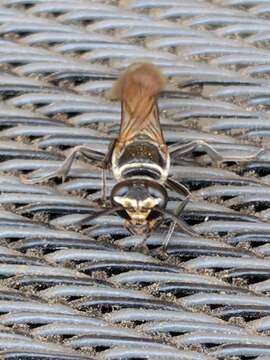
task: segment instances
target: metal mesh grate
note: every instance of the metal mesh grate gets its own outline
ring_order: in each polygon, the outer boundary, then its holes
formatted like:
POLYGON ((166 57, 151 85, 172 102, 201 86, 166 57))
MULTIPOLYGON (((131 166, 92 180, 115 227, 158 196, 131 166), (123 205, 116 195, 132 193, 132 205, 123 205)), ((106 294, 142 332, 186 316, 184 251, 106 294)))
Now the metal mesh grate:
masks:
MULTIPOLYGON (((270 206, 270 120, 269 116, 270 96, 269 76, 270 72, 270 0, 132 0, 128 1, 76 0, 60 1, 36 0, 1 0, 0 5, 0 160, 0 276, 0 355, 5 360, 32 359, 82 360, 87 359, 183 359, 187 360, 244 359, 270 360, 270 297, 270 206), (78 219, 95 210, 94 200, 101 195, 101 172, 83 159, 78 159, 64 184, 58 179, 37 185, 24 185, 19 176, 29 173, 33 176, 45 175, 60 164, 71 146, 86 144, 103 153, 119 127, 120 106, 105 97, 113 81, 128 64, 141 60, 147 60, 157 65, 170 80, 167 90, 159 100, 165 137, 170 144, 199 139, 207 141, 226 156, 251 155, 264 146, 266 150, 256 161, 224 164, 222 168, 215 167, 203 152, 195 152, 192 156, 175 161, 171 171, 174 177, 189 187, 194 199, 187 207, 183 218, 201 235, 195 238, 176 231, 165 256, 158 252, 166 229, 160 229, 147 240, 149 254, 133 249, 142 239, 127 233, 119 216, 109 215, 92 222, 81 232, 73 226, 78 219)), ((169 207, 174 208, 180 198, 171 192, 169 207)))

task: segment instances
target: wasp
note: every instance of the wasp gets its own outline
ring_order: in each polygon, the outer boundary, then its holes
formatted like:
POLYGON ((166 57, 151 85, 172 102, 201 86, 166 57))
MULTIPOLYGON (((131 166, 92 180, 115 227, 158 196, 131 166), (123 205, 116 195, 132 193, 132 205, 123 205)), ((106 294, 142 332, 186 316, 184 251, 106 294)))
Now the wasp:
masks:
MULTIPOLYGON (((166 84, 166 79, 152 63, 134 63, 127 68, 114 83, 110 97, 121 102, 121 120, 119 134, 111 144, 106 155, 100 153, 87 146, 78 146, 74 148, 60 167, 45 177, 26 181, 32 183, 41 181, 56 176, 66 177, 77 154, 80 153, 90 160, 99 160, 103 171, 103 196, 106 189, 106 170, 111 170, 116 183, 110 194, 110 206, 87 217, 80 221, 81 225, 93 219, 105 214, 116 212, 125 219, 125 227, 133 234, 147 236, 167 217, 173 221, 166 242, 166 246, 175 225, 178 224, 182 230, 194 236, 194 232, 180 217, 191 196, 189 190, 182 184, 174 180, 170 175, 170 167, 171 157, 182 156, 196 149, 206 152, 214 162, 220 162, 227 160, 210 145, 203 141, 194 141, 168 146, 165 141, 159 118, 159 112, 157 98, 164 89, 166 84), (169 212, 166 208, 168 200, 167 188, 181 194, 182 198, 176 213, 169 212)), ((229 160, 239 160, 235 158, 229 160)))

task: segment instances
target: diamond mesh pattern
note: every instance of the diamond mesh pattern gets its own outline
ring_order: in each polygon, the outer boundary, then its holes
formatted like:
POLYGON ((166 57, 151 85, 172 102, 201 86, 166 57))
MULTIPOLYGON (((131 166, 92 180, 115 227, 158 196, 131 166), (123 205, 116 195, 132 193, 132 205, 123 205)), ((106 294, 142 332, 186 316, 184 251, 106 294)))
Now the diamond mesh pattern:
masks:
MULTIPOLYGON (((138 0, 120 1, 84 0, 1 0, 0 5, 0 260, 0 353, 2 359, 57 359, 61 360, 106 359, 181 359, 188 360, 247 359, 270 360, 270 261, 270 149, 269 145, 270 67, 270 0, 138 0), (207 141, 225 156, 250 156, 264 146, 265 152, 256 160, 239 163, 226 163, 220 168, 214 166, 204 152, 196 151, 190 156, 175 160, 171 170, 174 178, 189 187, 193 196, 182 217, 198 232, 197 238, 175 231, 166 256, 158 250, 164 239, 166 227, 161 228, 147 240, 148 254, 135 248, 142 239, 127 233, 119 216, 109 215, 93 221, 82 231, 73 226, 79 219, 96 210, 95 203, 101 192, 101 172, 82 157, 75 162, 65 182, 55 178, 44 184, 26 185, 21 182, 21 175, 39 176, 47 174, 60 164, 73 146, 85 144, 105 153, 108 145, 117 132, 120 116, 120 105, 108 100, 106 94, 118 73, 133 61, 153 61, 169 79, 168 87, 159 100, 161 119, 167 141, 171 144, 201 139, 207 141)), ((173 209, 179 200, 178 194, 170 193, 169 209, 173 209)), ((108 188, 114 184, 109 177, 108 188)))

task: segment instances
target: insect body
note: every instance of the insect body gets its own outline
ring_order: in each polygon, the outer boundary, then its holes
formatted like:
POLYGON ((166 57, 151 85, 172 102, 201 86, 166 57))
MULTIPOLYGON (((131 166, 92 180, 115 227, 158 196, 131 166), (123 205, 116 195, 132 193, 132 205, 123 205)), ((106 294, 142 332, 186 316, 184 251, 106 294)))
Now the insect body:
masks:
MULTIPOLYGON (((196 149, 200 149, 208 154, 210 158, 216 162, 221 162, 225 160, 236 161, 244 161, 256 159, 264 150, 262 149, 252 156, 246 157, 223 158, 212 146, 201 140, 178 144, 168 147, 165 142, 159 120, 157 97, 165 85, 165 79, 153 64, 146 63, 135 63, 127 68, 114 85, 112 89, 112 97, 121 101, 121 122, 118 136, 111 145, 107 154, 105 155, 85 145, 75 147, 59 168, 40 178, 28 179, 23 178, 23 182, 32 183, 40 182, 55 176, 66 177, 78 152, 90 160, 100 160, 104 175, 106 169, 111 169, 117 184, 113 187, 110 198, 112 206, 106 209, 86 217, 79 224, 85 223, 106 213, 118 212, 125 220, 125 226, 132 234, 148 235, 163 219, 164 215, 171 218, 173 222, 169 232, 171 234, 176 223, 187 233, 195 234, 179 217, 190 197, 190 193, 186 187, 169 177, 170 157, 182 156, 196 149), (180 203, 176 214, 169 212, 166 208, 168 197, 166 187, 181 194, 184 198, 180 203)), ((103 194, 106 188, 105 176, 103 176, 103 194)))
POLYGON ((153 65, 138 63, 131 66, 118 80, 112 89, 112 95, 121 101, 121 122, 119 135, 115 142, 112 153, 111 164, 113 174, 118 183, 112 190, 111 199, 114 205, 120 205, 125 210, 120 212, 127 220, 126 225, 131 232, 138 234, 149 233, 157 223, 160 218, 160 213, 154 210, 165 208, 167 203, 167 192, 164 185, 168 177, 170 162, 170 158, 167 146, 164 139, 159 120, 158 108, 156 98, 165 85, 165 79, 153 65))

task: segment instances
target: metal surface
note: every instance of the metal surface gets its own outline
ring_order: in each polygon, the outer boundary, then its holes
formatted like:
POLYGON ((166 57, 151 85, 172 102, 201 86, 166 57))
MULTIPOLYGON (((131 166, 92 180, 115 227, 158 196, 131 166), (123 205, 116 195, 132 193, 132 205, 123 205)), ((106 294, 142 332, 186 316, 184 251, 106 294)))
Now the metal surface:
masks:
MULTIPOLYGON (((40 0, 1 0, 0 5, 0 273, 0 357, 7 360, 38 359, 80 360, 89 359, 180 359, 184 360, 245 359, 270 360, 270 260, 270 120, 269 113, 270 99, 269 0, 129 0, 125 1, 81 0, 56 1, 40 0), (107 92, 120 71, 133 62, 143 60, 154 62, 169 79, 167 88, 160 98, 161 119, 166 139, 170 144, 201 139, 211 144, 225 156, 250 156, 264 146, 265 150, 257 160, 225 163, 218 169, 204 152, 196 152, 173 163, 171 173, 175 179, 185 184, 192 191, 192 202, 188 204, 183 217, 199 235, 194 237, 175 231, 166 256, 159 251, 166 233, 167 226, 161 228, 147 239, 148 253, 138 247, 142 238, 127 234, 119 217, 108 215, 91 222, 81 231, 73 225, 84 216, 96 210, 95 200, 101 195, 101 172, 82 157, 75 163, 65 182, 55 179, 43 184, 27 185, 21 181, 21 175, 38 176, 47 174, 60 164, 73 146, 85 144, 104 152, 117 131, 120 121, 120 104, 108 100, 107 92)), ((180 198, 171 191, 169 208, 174 210, 180 198)), ((109 177, 108 189, 115 183, 109 177)))

